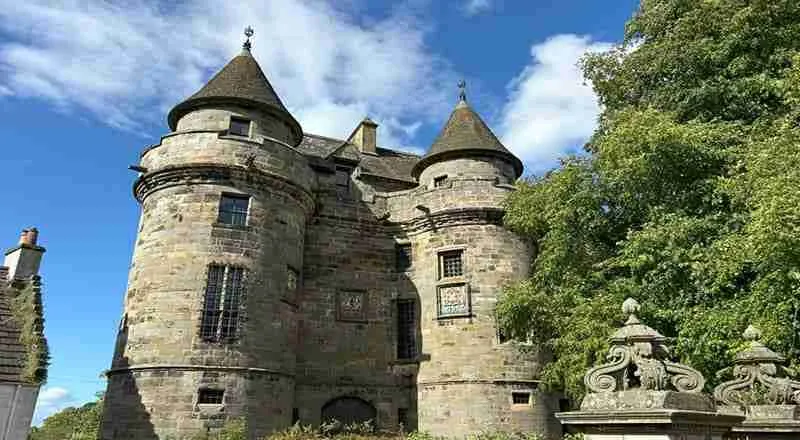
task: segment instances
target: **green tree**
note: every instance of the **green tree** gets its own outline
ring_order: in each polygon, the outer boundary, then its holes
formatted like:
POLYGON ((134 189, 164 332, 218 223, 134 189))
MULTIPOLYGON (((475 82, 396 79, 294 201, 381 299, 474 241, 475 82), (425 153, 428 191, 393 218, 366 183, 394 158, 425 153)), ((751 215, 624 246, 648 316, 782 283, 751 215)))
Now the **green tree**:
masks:
POLYGON ((99 436, 99 430, 103 409, 103 398, 100 394, 97 401, 88 403, 78 408, 67 408, 46 418, 40 427, 33 427, 28 440, 96 440, 99 436))
POLYGON ((742 342, 740 334, 750 322, 764 330, 765 342, 799 362, 798 324, 800 304, 800 69, 800 3, 795 0, 644 0, 626 26, 624 43, 609 52, 585 56, 581 66, 603 105, 598 128, 586 147, 587 154, 563 159, 561 166, 546 175, 522 181, 507 202, 506 224, 536 241, 538 250, 531 278, 508 288, 498 306, 498 318, 511 337, 532 340, 549 348, 554 356, 542 374, 546 383, 575 397, 583 395, 582 375, 589 366, 604 359, 609 332, 621 324, 620 304, 627 295, 643 303, 645 322, 675 339, 676 356, 699 369, 714 386, 716 371, 729 364, 742 342))

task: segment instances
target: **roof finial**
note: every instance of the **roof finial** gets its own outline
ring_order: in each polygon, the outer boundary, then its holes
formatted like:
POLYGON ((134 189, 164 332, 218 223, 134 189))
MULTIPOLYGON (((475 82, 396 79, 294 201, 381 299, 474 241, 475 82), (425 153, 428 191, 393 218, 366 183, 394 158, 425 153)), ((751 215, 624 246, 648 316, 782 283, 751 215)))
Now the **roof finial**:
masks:
POLYGON ((249 51, 251 51, 250 50, 252 46, 250 39, 254 34, 254 30, 251 26, 247 26, 244 30, 244 35, 246 36, 246 40, 243 44, 243 49, 249 51))
POLYGON ((466 97, 466 83, 463 79, 458 82, 458 86, 460 90, 459 93, 459 102, 466 102, 467 98, 466 97))

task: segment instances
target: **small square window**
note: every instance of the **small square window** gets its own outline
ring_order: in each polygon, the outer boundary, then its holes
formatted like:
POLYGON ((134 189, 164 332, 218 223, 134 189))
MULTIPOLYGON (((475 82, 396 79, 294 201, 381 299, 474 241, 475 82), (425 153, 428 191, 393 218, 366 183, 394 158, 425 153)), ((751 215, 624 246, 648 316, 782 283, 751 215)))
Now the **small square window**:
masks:
POLYGON ((243 118, 231 117, 230 122, 228 133, 232 135, 243 136, 249 138, 251 121, 243 118))
POLYGON ((410 268, 412 264, 412 248, 411 244, 396 244, 396 267, 398 272, 404 271, 410 268))
POLYGON ((198 404, 223 404, 224 390, 216 389, 200 389, 198 393, 198 404))
POLYGON ((448 176, 447 175, 443 175, 434 178, 434 187, 441 187, 445 186, 448 180, 448 176))
POLYGON ((219 211, 218 222, 222 224, 237 226, 245 226, 247 221, 247 217, 249 206, 249 201, 250 197, 246 195, 232 194, 223 194, 221 197, 219 211))
POLYGON ((452 251, 443 252, 439 254, 439 278, 447 278, 463 276, 463 250, 456 250, 452 251))
POLYGON ((512 403, 516 405, 526 405, 530 404, 530 392, 512 392, 512 403))

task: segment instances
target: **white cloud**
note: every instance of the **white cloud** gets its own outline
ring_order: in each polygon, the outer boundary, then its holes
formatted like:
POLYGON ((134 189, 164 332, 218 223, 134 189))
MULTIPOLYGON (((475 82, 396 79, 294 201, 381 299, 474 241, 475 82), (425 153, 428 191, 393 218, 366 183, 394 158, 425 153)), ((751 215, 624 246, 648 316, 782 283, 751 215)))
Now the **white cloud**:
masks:
POLYGON ((464 5, 463 9, 466 15, 471 16, 477 15, 481 13, 486 12, 491 9, 492 5, 492 0, 467 0, 464 5))
POLYGON ((429 52, 425 41, 427 25, 408 8, 393 8, 389 17, 376 21, 357 20, 352 14, 356 8, 333 1, 288 0, 246 0, 234 2, 219 0, 189 0, 173 7, 151 0, 135 0, 120 3, 97 0, 29 1, 0 0, 0 30, 13 38, 0 43, 0 93, 43 99, 64 111, 86 112, 113 126, 133 131, 145 129, 149 135, 160 134, 153 124, 163 124, 166 110, 193 92, 240 50, 243 26, 250 24, 256 29, 253 52, 287 106, 300 121, 306 131, 345 137, 366 114, 384 126, 382 137, 400 144, 409 141, 408 130, 420 120, 435 120, 447 111, 440 84, 453 82, 447 62, 429 52))
POLYGON ((67 389, 59 387, 46 387, 40 391, 35 410, 33 420, 33 425, 38 425, 47 417, 69 406, 74 403, 72 395, 67 389))
POLYGON ((531 48, 532 61, 509 85, 509 100, 502 111, 499 132, 505 145, 523 159, 529 172, 540 172, 553 167, 557 162, 558 157, 583 145, 595 128, 600 107, 590 84, 585 81, 578 66, 578 61, 585 53, 610 50, 612 43, 591 41, 590 37, 567 34, 553 36, 531 48))

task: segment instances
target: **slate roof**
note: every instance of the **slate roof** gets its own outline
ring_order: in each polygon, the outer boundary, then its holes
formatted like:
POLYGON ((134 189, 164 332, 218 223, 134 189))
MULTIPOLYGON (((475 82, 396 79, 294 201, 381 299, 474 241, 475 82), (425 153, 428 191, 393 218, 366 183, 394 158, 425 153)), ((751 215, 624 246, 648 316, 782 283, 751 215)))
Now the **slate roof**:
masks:
POLYGON ((10 307, 10 301, 13 290, 6 281, 0 279, 0 383, 5 382, 23 382, 21 375, 22 373, 27 351, 20 341, 21 334, 21 330, 17 322, 13 319, 10 307))
POLYGON ((235 102, 240 105, 253 106, 269 111, 274 115, 282 117, 296 131, 295 135, 299 142, 302 133, 300 126, 284 105, 257 62, 248 50, 244 49, 240 54, 235 57, 204 86, 197 92, 176 106, 169 112, 168 121, 171 129, 175 130, 178 119, 195 108, 211 103, 218 103, 226 101, 235 102))
POLYGON ((388 179, 402 181, 415 184, 415 180, 410 172, 421 157, 416 155, 384 148, 376 148, 376 155, 360 153, 356 146, 343 140, 312 134, 306 133, 301 143, 297 148, 305 155, 321 159, 337 158, 359 163, 361 173, 388 179))
POLYGON ((427 153, 415 167, 412 172, 415 177, 427 166, 434 162, 441 160, 445 158, 468 153, 480 153, 500 156, 512 162, 517 172, 517 178, 522 172, 522 162, 507 149, 503 145, 477 113, 462 99, 451 114, 447 122, 427 153))

